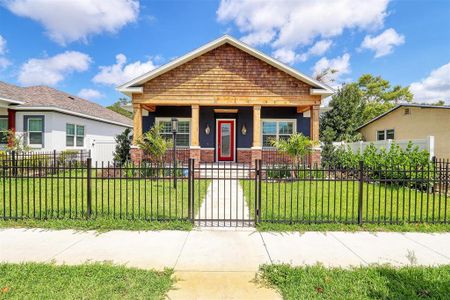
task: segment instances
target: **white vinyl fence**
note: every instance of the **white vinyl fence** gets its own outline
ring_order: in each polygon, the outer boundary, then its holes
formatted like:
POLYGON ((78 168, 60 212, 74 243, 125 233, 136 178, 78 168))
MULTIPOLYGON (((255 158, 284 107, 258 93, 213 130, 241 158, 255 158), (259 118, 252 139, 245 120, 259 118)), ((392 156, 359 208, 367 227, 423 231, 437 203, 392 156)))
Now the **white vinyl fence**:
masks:
POLYGON ((106 165, 109 163, 113 162, 113 157, 115 149, 116 143, 114 140, 93 140, 91 144, 91 148, 90 148, 93 167, 97 162, 98 166, 101 166, 102 162, 106 165))
POLYGON ((429 136, 424 139, 400 140, 392 140, 390 139, 381 141, 365 142, 362 141, 349 143, 343 142, 333 142, 334 147, 349 147, 355 153, 359 151, 362 153, 366 147, 372 144, 378 149, 383 148, 389 150, 392 143, 398 144, 401 148, 405 149, 410 141, 416 146, 418 146, 420 150, 427 150, 430 154, 430 160, 434 155, 434 144, 435 146, 434 136, 429 136))

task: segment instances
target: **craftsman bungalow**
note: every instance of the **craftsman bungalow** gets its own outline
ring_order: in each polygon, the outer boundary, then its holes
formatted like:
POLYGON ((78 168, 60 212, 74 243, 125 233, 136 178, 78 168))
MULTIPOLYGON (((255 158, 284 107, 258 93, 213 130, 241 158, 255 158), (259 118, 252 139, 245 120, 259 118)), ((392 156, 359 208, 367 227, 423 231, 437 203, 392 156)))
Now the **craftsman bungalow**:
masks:
MULTIPOLYGON (((119 91, 131 97, 134 114, 134 141, 155 124, 162 124, 163 134, 171 134, 170 120, 174 117, 179 120, 179 128, 177 136, 177 146, 188 148, 190 157, 205 162, 223 161, 250 162, 261 157, 263 148, 271 146, 271 140, 284 138, 295 132, 300 132, 317 142, 319 135, 319 109, 322 99, 332 94, 333 90, 326 85, 297 71, 229 36, 225 35, 171 62, 134 79, 118 87, 119 91)), ((136 147, 132 151, 133 160, 139 160, 142 154, 136 147)))

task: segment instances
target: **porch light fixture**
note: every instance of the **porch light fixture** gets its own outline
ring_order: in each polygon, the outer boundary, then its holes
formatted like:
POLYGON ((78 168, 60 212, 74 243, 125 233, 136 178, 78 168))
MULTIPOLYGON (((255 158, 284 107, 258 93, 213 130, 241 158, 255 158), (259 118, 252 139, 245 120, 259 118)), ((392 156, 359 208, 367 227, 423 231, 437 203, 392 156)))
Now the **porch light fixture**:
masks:
POLYGON ((210 128, 208 123, 207 122, 205 130, 205 134, 208 135, 210 134, 210 128))
POLYGON ((178 119, 176 118, 172 118, 171 121, 172 133, 177 133, 178 129, 178 119))
POLYGON ((243 124, 241 131, 242 135, 244 135, 245 136, 247 132, 247 130, 245 124, 243 124))

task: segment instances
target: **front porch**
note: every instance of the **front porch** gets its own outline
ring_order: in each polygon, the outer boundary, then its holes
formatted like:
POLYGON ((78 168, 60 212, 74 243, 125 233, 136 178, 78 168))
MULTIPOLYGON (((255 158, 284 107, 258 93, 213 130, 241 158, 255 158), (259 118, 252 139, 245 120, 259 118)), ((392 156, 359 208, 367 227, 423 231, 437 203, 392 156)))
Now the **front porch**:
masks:
MULTIPOLYGON (((162 134, 171 137, 170 119, 178 118, 180 128, 177 137, 177 160, 184 160, 192 158, 199 162, 213 162, 228 161, 240 163, 252 163, 259 158, 268 161, 289 160, 273 148, 270 140, 284 138, 296 132, 309 136, 313 141, 318 141, 319 131, 319 105, 301 106, 264 106, 260 105, 246 106, 241 105, 231 106, 194 105, 186 106, 154 106, 146 104, 134 104, 134 145, 138 138, 156 124, 162 124, 162 134)), ((132 152, 132 157, 135 162, 143 159, 142 153, 136 147, 132 152)), ((308 162, 315 162, 321 157, 316 154, 308 162)), ((171 154, 166 157, 171 160, 171 154)))

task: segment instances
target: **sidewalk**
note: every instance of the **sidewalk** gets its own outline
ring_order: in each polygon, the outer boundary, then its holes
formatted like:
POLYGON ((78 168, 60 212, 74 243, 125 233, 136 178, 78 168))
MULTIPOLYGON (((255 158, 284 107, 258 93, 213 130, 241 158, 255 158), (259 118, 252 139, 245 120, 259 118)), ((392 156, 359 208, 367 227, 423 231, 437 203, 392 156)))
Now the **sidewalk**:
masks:
POLYGON ((173 268, 177 271, 237 271, 256 272, 260 264, 273 263, 288 263, 298 265, 322 263, 327 266, 355 266, 376 263, 388 263, 396 266, 407 265, 412 261, 421 265, 450 264, 450 233, 419 233, 317 232, 295 233, 259 232, 252 229, 200 229, 189 232, 181 231, 113 231, 100 234, 92 231, 80 232, 69 230, 56 231, 39 229, 0 229, 0 262, 18 262, 27 261, 77 264, 89 261, 109 261, 136 267, 161 269, 165 267, 173 268))
POLYGON ((55 231, 39 229, 0 229, 0 262, 52 262, 70 264, 80 264, 85 262, 104 261, 135 267, 161 269, 165 267, 173 268, 178 281, 175 288, 167 295, 171 299, 199 299, 203 298, 238 299, 242 298, 265 299, 279 298, 278 294, 274 291, 254 285, 253 278, 261 264, 278 263, 289 263, 293 265, 300 265, 321 263, 327 266, 339 266, 343 267, 365 265, 376 263, 387 263, 397 266, 412 264, 425 265, 450 264, 450 233, 416 233, 318 232, 294 233, 258 232, 253 229, 206 229, 202 228, 190 232, 178 231, 115 231, 99 234, 95 232, 77 232, 70 230, 55 231))

